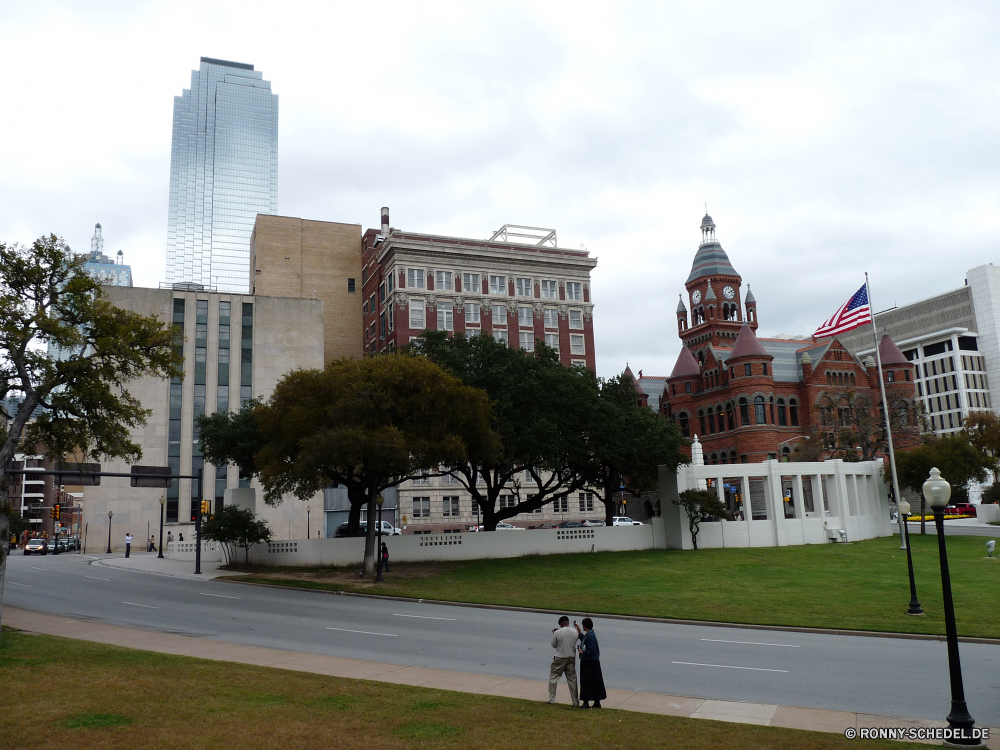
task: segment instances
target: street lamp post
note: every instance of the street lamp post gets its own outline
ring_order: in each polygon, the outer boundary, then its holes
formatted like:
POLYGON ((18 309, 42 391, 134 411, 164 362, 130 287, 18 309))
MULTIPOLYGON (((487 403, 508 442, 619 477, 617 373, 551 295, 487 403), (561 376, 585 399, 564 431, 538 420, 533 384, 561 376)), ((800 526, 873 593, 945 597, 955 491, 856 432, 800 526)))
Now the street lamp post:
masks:
POLYGON ((910 507, 908 502, 904 499, 900 499, 897 504, 898 511, 903 521, 904 546, 906 550, 911 598, 907 613, 910 615, 923 615, 924 613, 917 598, 910 543, 908 535, 908 531, 907 518, 910 512, 910 507))
POLYGON ((113 511, 109 510, 108 514, 109 522, 109 533, 108 540, 107 555, 112 553, 111 543, 112 523, 113 511))
POLYGON ((311 507, 307 506, 307 539, 310 539, 311 537, 310 519, 311 507))
POLYGON ((966 704, 957 637, 957 633, 947 557, 944 527, 944 509, 951 495, 951 486, 941 475, 937 468, 931 468, 928 480, 923 484, 922 493, 931 507, 934 516, 938 539, 949 666, 951 693, 951 710, 947 717, 950 727, 960 733, 949 740, 951 746, 972 747, 982 747, 981 740, 971 738, 974 721, 969 712, 966 704))
POLYGON ((381 540, 382 533, 381 520, 381 512, 384 501, 383 495, 379 494, 375 500, 378 509, 377 518, 376 550, 377 558, 377 569, 376 582, 384 582, 382 567, 381 540))
POLYGON ((161 495, 159 502, 161 507, 159 536, 158 555, 157 554, 158 559, 164 559, 163 548, 163 530, 164 518, 165 496, 161 495))

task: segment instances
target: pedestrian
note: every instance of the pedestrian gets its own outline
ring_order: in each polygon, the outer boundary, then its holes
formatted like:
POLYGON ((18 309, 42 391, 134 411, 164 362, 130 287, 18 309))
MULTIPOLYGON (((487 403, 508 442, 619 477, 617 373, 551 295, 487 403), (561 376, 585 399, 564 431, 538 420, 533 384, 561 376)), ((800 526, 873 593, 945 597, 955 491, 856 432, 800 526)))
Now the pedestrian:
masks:
POLYGON ((384 571, 388 573, 389 567, 389 553, 388 548, 385 542, 381 542, 381 549, 380 553, 382 561, 384 571))
POLYGON ((155 552, 157 551, 155 543, 155 537, 151 535, 149 538, 149 542, 147 552, 155 552))
POLYGON ((601 708, 601 701, 607 698, 600 661, 600 651, 592 619, 587 617, 582 620, 583 631, 575 624, 578 634, 578 639, 582 642, 578 647, 580 655, 580 688, 579 695, 582 709, 590 708, 589 702, 593 701, 593 708, 601 708))
POLYGON ((126 544, 125 553, 125 558, 129 558, 132 539, 131 533, 127 533, 125 539, 126 544))
POLYGON ((549 693, 548 703, 555 703, 557 685, 560 677, 565 674, 569 690, 571 701, 574 707, 579 705, 577 693, 576 659, 578 632, 569 625, 569 618, 563 614, 558 621, 559 628, 553 630, 551 645, 556 651, 551 664, 548 689, 549 693))
POLYGON ((184 540, 183 533, 179 533, 179 542, 183 542, 184 540))

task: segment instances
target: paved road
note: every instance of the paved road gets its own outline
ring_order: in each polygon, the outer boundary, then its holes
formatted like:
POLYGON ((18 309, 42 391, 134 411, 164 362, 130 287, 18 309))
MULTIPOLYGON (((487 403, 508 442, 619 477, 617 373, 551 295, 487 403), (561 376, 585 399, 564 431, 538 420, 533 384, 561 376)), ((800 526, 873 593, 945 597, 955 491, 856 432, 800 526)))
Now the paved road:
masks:
MULTIPOLYGON (((6 603, 15 607, 110 624, 288 650, 520 678, 545 678, 552 653, 548 643, 554 618, 550 615, 336 596, 134 572, 93 565, 87 556, 67 555, 26 558, 17 553, 8 560, 6 603)), ((608 687, 726 700, 747 701, 943 720, 950 707, 946 647, 943 642, 827 635, 596 619, 608 687)), ((1000 726, 1000 645, 961 644, 968 705, 978 724, 1000 726)))

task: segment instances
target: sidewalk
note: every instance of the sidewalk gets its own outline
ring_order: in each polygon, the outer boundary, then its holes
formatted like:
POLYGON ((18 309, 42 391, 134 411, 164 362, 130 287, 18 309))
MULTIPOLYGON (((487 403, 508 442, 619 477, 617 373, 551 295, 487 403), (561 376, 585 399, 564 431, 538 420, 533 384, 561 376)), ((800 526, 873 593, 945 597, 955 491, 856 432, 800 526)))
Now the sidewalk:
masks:
POLYGON ((213 579, 223 575, 239 575, 239 573, 221 570, 222 563, 217 561, 213 562, 201 561, 201 575, 194 574, 195 562, 191 560, 174 560, 166 558, 160 559, 156 553, 133 553, 128 559, 120 554, 114 554, 104 557, 96 555, 84 555, 93 559, 96 566, 109 567, 122 570, 201 580, 213 579))
MULTIPOLYGON (((4 624, 21 630, 162 653, 233 662, 354 679, 362 679, 422 687, 539 701, 547 699, 547 682, 415 667, 258 647, 80 621, 7 607, 4 611, 4 624)), ((609 689, 605 707, 631 711, 844 734, 847 728, 878 727, 945 727, 947 722, 768 704, 734 702, 609 689)), ((986 746, 994 750, 1000 750, 1000 729, 994 729, 986 746)), ((567 691, 564 684, 560 689, 558 703, 568 703, 567 691)), ((940 741, 926 743, 940 745, 940 741)))

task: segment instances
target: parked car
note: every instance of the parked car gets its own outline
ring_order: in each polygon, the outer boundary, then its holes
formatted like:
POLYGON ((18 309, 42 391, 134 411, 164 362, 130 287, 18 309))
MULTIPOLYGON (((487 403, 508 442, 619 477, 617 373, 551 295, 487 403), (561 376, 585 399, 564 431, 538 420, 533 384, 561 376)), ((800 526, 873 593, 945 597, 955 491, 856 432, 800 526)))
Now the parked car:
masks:
POLYGON ((582 522, 583 527, 603 527, 606 525, 604 521, 599 519, 587 519, 582 522))
MULTIPOLYGON (((401 530, 397 527, 393 526, 391 522, 383 520, 381 523, 381 530, 376 532, 379 536, 385 535, 388 536, 397 535, 401 535, 401 530)), ((366 529, 366 523, 361 525, 366 529)))
POLYGON ((71 552, 72 548, 70 541, 66 538, 60 537, 57 542, 59 553, 67 552, 71 552))
POLYGON ((621 526, 642 525, 641 522, 635 522, 629 517, 617 516, 613 518, 612 526, 621 526))
POLYGON ((976 517, 977 515, 976 507, 969 503, 956 503, 945 507, 945 515, 963 515, 971 517, 976 517))
POLYGON ((549 522, 536 527, 536 528, 541 529, 554 529, 559 528, 559 523, 549 522))
POLYGON ((46 548, 48 552, 55 552, 57 547, 56 543, 54 539, 49 539, 47 542, 46 548))
POLYGON ((499 522, 496 527, 497 530, 526 530, 522 527, 516 526, 505 522, 499 522))
POLYGON ((37 554, 45 555, 48 553, 48 549, 44 539, 31 539, 25 544, 23 552, 24 555, 37 554))
MULTIPOLYGON (((367 523, 360 523, 358 531, 355 535, 348 534, 348 523, 345 522, 338 526, 334 534, 334 538, 340 538, 352 536, 364 537, 367 533, 367 523)), ((390 521, 382 521, 382 528, 381 533, 376 531, 377 536, 382 536, 401 535, 401 531, 398 527, 394 527, 390 521)))
POLYGON ((575 520, 568 520, 570 521, 565 521, 559 524, 557 528, 583 528, 585 524, 583 522, 575 520))

